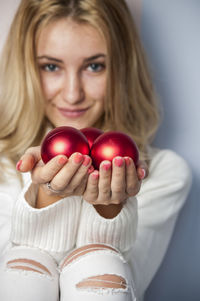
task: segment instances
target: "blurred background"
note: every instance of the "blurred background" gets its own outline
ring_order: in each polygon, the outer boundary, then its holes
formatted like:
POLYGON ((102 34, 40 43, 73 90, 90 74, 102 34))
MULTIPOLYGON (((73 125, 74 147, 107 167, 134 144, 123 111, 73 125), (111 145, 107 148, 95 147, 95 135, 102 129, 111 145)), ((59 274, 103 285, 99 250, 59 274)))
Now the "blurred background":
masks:
MULTIPOLYGON (((186 203, 179 217, 171 242, 164 260, 157 274, 153 280, 145 296, 145 301, 200 301, 200 162, 199 158, 200 150, 200 56, 200 0, 194 0, 126 0, 129 6, 138 28, 149 61, 149 65, 164 112, 163 122, 157 135, 154 143, 156 147, 172 149, 181 155, 189 164, 193 173, 193 185, 186 203)), ((0 1, 1 16, 0 21, 0 53, 3 46, 11 20, 20 1, 16 0, 0 1)))
POLYGON ((158 94, 164 111, 164 118, 154 144, 158 147, 163 148, 169 148, 174 150, 187 160, 193 172, 193 183, 192 188, 186 203, 179 217, 172 240, 163 263, 148 290, 144 301, 200 301, 200 159, 200 116, 200 13, 200 0, 175 0, 171 1, 165 0, 127 0, 137 24, 143 44, 149 60, 150 67, 156 88, 158 94))

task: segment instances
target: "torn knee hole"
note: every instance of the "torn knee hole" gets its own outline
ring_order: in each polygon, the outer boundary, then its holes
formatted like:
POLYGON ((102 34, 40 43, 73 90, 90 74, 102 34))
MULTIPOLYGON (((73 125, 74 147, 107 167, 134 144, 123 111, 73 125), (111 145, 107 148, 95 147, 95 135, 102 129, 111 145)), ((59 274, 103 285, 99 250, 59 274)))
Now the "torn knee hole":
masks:
POLYGON ((79 248, 70 253, 66 258, 61 267, 62 269, 67 265, 73 261, 77 258, 83 256, 85 254, 96 251, 101 250, 110 250, 117 253, 119 252, 115 249, 109 246, 100 244, 91 244, 79 248))
POLYGON ((116 275, 110 274, 107 274, 103 275, 99 275, 90 277, 83 280, 77 284, 76 285, 77 288, 81 289, 96 288, 100 288, 104 289, 108 288, 119 289, 125 289, 127 288, 127 284, 125 279, 123 277, 116 275))
POLYGON ((7 262, 7 266, 9 269, 13 269, 20 270, 36 272, 40 274, 47 274, 50 276, 52 276, 51 273, 45 266, 38 262, 34 260, 22 258, 13 260, 7 262))

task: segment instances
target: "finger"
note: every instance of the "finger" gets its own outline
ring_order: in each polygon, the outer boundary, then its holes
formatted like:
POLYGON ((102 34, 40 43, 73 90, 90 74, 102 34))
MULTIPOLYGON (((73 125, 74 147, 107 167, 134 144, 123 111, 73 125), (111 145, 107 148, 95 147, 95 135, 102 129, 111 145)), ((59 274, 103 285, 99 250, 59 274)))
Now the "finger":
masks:
POLYGON ((81 183, 74 189, 74 195, 82 196, 84 194, 87 184, 87 182, 89 174, 87 174, 81 179, 81 183))
POLYGON ((137 172, 139 180, 142 180, 148 177, 149 172, 147 164, 145 161, 139 161, 139 163, 137 167, 137 172))
POLYGON ((68 159, 66 156, 62 155, 59 155, 53 158, 45 164, 44 164, 41 159, 32 171, 32 179, 33 183, 42 184, 49 182, 50 182, 63 167, 66 163, 67 163, 68 159))
POLYGON ((137 194, 140 188, 141 182, 138 178, 138 177, 135 165, 133 161, 130 157, 125 157, 126 167, 126 192, 129 196, 133 196, 137 194))
POLYGON ((89 169, 88 170, 88 174, 90 174, 95 170, 93 166, 94 165, 90 165, 89 169))
POLYGON ((89 175, 88 179, 86 189, 83 195, 84 200, 85 200, 90 203, 95 203, 97 200, 99 191, 98 187, 99 177, 99 171, 95 170, 89 175))
POLYGON ((26 172, 30 171, 41 158, 41 147, 39 146, 34 147, 28 148, 24 154, 17 163, 16 166, 17 170, 18 170, 21 172, 26 172))
MULTIPOLYGON (((71 181, 73 177, 81 165, 84 159, 84 156, 80 153, 76 152, 71 155, 66 165, 63 166, 63 167, 55 176, 51 181, 51 187, 55 190, 65 190, 71 181)), ((74 190, 77 187, 73 187, 74 190)))
POLYGON ((99 204, 106 204, 110 203, 111 197, 111 169, 112 165, 110 161, 105 160, 100 164, 99 183, 99 194, 98 196, 99 204))
POLYGON ((87 175, 88 178, 88 173, 89 167, 90 167, 92 163, 92 159, 87 155, 85 155, 84 154, 82 163, 74 174, 71 180, 68 185, 73 190, 77 189, 77 187, 82 185, 82 181, 84 180, 87 175))
POLYGON ((125 159, 121 157, 117 156, 119 157, 115 157, 112 163, 112 178, 111 183, 112 199, 112 203, 118 204, 125 200, 126 196, 125 192, 126 188, 125 177, 125 159))

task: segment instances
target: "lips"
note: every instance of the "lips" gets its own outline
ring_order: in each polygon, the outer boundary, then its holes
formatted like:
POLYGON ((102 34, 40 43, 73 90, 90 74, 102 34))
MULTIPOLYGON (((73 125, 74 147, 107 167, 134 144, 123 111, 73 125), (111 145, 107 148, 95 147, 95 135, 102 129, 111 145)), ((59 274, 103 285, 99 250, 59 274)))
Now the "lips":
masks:
POLYGON ((63 116, 68 117, 78 117, 84 114, 88 109, 88 108, 83 109, 73 110, 62 108, 58 108, 58 110, 63 116))

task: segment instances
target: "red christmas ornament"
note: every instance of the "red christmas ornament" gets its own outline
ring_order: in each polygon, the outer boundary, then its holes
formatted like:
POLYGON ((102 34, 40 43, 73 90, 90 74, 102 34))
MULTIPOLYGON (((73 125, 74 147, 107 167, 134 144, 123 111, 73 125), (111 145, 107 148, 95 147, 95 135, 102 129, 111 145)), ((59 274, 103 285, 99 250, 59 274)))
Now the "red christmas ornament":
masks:
POLYGON ((81 131, 86 137, 89 143, 90 148, 91 148, 94 142, 97 138, 98 137, 102 134, 103 134, 103 131, 99 129, 90 127, 89 128, 85 128, 81 129, 81 131))
POLYGON ((79 152, 85 155, 89 155, 90 150, 88 141, 87 140, 83 133, 82 133, 77 129, 72 127, 66 126, 62 126, 56 128, 49 132, 45 138, 42 143, 41 150, 41 156, 44 163, 46 163, 54 157, 58 155, 62 154, 68 157, 75 152, 79 152))
POLYGON ((103 134, 97 138, 92 146, 91 151, 91 155, 95 169, 99 169, 99 165, 103 160, 107 160, 112 161, 114 157, 119 156, 128 156, 132 158, 136 166, 137 166, 139 159, 139 152, 136 144, 128 135, 121 132, 114 131, 110 131, 103 134))

